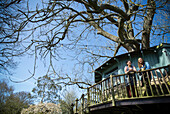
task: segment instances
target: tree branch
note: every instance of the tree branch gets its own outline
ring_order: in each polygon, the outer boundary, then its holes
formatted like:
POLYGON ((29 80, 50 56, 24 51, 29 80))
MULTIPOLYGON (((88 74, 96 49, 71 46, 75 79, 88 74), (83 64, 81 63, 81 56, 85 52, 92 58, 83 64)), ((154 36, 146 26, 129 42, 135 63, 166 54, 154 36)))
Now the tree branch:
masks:
POLYGON ((121 0, 123 3, 126 13, 128 12, 129 8, 129 3, 128 5, 127 0, 121 0))
POLYGON ((114 58, 115 57, 122 44, 120 42, 115 50, 114 54, 114 58))
POLYGON ((128 20, 129 20, 129 15, 128 17, 127 13, 124 12, 124 11, 117 7, 113 5, 106 4, 102 4, 99 8, 98 10, 92 11, 87 11, 90 13, 101 13, 103 10, 108 9, 117 13, 120 14, 121 17, 122 15, 123 19, 128 20))

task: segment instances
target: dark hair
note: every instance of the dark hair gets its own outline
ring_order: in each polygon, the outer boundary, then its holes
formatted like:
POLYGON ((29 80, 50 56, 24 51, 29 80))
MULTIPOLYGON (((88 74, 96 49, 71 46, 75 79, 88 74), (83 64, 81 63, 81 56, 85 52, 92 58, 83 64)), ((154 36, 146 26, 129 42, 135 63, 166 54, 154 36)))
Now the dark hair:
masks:
MULTIPOLYGON (((127 59, 126 64, 128 67, 127 62, 130 61, 132 64, 132 61, 130 60, 128 60, 127 59)), ((131 64, 131 66, 132 66, 132 65, 131 64)))
POLYGON ((130 60, 127 60, 126 63, 126 65, 128 61, 130 61, 132 64, 132 61, 130 60))

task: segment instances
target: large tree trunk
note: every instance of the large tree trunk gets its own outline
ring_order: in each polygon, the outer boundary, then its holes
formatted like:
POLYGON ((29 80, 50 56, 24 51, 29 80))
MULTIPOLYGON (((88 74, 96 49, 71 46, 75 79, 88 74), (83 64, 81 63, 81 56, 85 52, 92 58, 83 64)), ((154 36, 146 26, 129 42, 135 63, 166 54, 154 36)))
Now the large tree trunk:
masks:
POLYGON ((148 0, 147 3, 148 4, 147 9, 147 14, 144 18, 143 30, 142 35, 142 49, 146 49, 150 47, 150 35, 152 24, 152 22, 154 17, 156 6, 155 1, 153 0, 148 0))

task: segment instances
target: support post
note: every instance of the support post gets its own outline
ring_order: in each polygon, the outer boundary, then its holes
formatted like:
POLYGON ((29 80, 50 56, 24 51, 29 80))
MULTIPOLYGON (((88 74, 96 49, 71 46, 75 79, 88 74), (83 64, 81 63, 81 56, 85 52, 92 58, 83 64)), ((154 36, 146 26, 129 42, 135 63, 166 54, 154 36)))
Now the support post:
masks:
POLYGON ((90 97, 89 88, 87 88, 87 106, 91 105, 90 104, 90 97))
POLYGON ((81 99, 82 97, 81 109, 81 114, 84 114, 84 94, 82 94, 82 95, 81 99))
POLYGON ((75 104, 75 114, 78 114, 78 99, 77 97, 75 104))
POLYGON ((113 84, 113 75, 110 75, 111 88, 111 96, 112 102, 112 106, 113 106, 117 105, 115 103, 115 96, 113 84))
POLYGON ((74 106, 73 102, 71 105, 71 114, 74 114, 73 108, 74 106))
POLYGON ((91 88, 87 88, 87 113, 91 112, 90 111, 89 107, 90 103, 90 90, 89 89, 91 88))

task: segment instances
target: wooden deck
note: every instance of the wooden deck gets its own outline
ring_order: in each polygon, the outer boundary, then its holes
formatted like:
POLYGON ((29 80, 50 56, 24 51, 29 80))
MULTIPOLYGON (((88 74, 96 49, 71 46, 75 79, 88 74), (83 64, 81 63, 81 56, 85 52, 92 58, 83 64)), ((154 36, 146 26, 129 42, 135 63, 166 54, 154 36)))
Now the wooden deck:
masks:
POLYGON ((170 65, 168 65, 168 66, 156 68, 148 70, 141 72, 136 72, 133 77, 134 78, 128 77, 131 76, 127 74, 115 75, 116 76, 111 75, 110 77, 99 82, 93 85, 87 89, 87 94, 83 94, 81 98, 78 100, 76 100, 76 113, 80 112, 81 113, 93 112, 97 112, 99 113, 100 111, 116 109, 120 109, 123 107, 139 106, 147 105, 151 107, 151 105, 158 104, 165 104, 170 105, 170 75, 169 73, 170 69, 170 65), (82 103, 81 104, 81 110, 78 110, 78 102, 82 103))
POLYGON ((112 106, 112 102, 111 101, 106 103, 99 104, 97 105, 89 106, 89 110, 90 112, 98 110, 102 110, 103 109, 117 107, 122 106, 126 106, 139 105, 154 104, 160 104, 158 103, 162 104, 167 103, 169 106, 170 100, 170 96, 166 96, 162 97, 157 97, 141 98, 127 99, 115 101, 115 106, 112 106))

